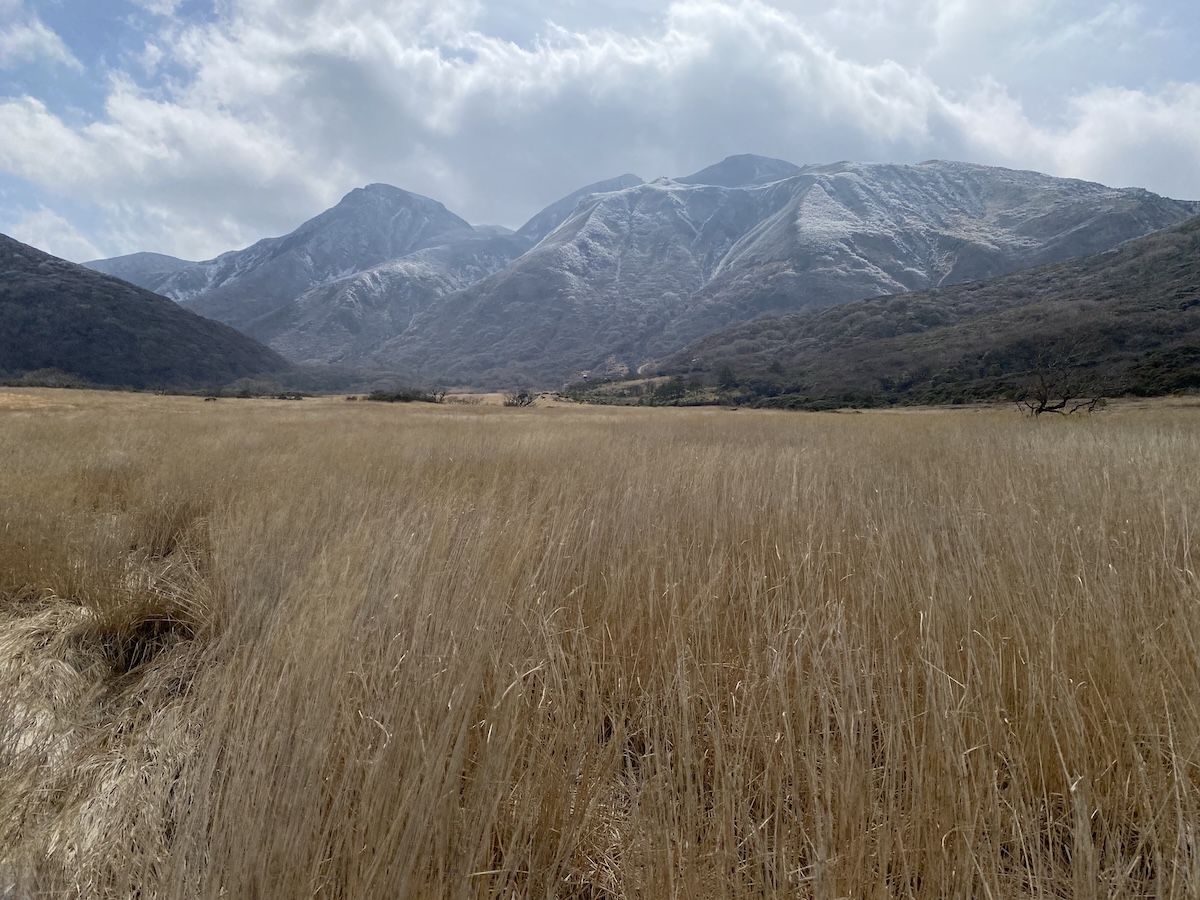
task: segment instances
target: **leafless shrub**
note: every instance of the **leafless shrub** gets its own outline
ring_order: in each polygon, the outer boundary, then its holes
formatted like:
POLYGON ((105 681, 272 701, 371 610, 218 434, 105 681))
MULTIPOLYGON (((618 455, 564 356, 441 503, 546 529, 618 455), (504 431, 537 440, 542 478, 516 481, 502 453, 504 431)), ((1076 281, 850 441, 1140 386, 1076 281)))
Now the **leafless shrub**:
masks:
POLYGON ((514 391, 506 392, 503 396, 503 405, 506 407, 529 407, 534 405, 536 401, 536 396, 533 391, 523 388, 514 391))

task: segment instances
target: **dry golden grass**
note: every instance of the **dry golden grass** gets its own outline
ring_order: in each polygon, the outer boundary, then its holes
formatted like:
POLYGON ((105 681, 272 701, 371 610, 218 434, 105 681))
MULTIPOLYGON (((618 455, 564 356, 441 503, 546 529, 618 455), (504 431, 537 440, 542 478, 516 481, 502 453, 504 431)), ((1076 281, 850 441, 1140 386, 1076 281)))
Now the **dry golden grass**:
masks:
POLYGON ((0 897, 278 898, 1194 897, 1200 894, 1200 588, 1196 571, 1200 409, 1117 409, 1085 419, 1032 422, 1011 411, 824 415, 672 410, 394 406, 328 400, 285 403, 26 391, 0 412, 0 897))

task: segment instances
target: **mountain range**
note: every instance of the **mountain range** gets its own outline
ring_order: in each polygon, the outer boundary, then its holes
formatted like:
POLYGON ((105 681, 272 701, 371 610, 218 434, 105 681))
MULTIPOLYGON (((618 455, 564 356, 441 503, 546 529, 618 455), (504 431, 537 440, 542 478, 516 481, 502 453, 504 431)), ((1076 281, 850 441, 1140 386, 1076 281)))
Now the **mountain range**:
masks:
POLYGON ((937 160, 910 166, 852 163, 808 167, 757 156, 736 156, 689 176, 645 182, 633 174, 587 186, 544 209, 513 234, 492 226, 475 228, 434 200, 382 184, 363 187, 289 234, 197 263, 141 253, 87 264, 163 294, 262 341, 293 361, 380 366, 450 383, 486 386, 553 385, 588 375, 648 369, 712 331, 765 314, 787 313, 1003 275, 1023 268, 1110 249, 1124 241, 1183 221, 1200 211, 1197 203, 1032 173, 937 160))
MULTIPOLYGON (((1134 239, 1104 253, 1036 267, 994 279, 893 296, 869 298, 831 308, 784 316, 768 316, 715 331, 665 360, 659 372, 714 387, 720 401, 772 406, 818 407, 947 402, 1019 396, 1035 380, 1074 396, 1153 395, 1200 388, 1200 216, 1183 224, 1134 239)), ((596 389, 618 395, 629 392, 616 385, 596 389)))

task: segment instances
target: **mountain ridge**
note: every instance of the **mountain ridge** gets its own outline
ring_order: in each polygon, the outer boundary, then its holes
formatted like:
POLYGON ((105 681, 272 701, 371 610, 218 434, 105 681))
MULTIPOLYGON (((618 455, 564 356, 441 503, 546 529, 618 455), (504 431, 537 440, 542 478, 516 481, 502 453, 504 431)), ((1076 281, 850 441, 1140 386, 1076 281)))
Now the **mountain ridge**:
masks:
POLYGON ((731 188, 662 179, 586 200, 548 238, 504 269, 463 290, 438 298, 375 356, 377 361, 482 383, 514 381, 548 385, 599 369, 639 369, 720 327, 765 313, 836 304, 864 297, 998 275, 1030 265, 1096 251, 1180 221, 1198 209, 1195 203, 1169 200, 1146 192, 960 163, 928 163, 918 166, 843 163, 802 169, 798 174, 768 184, 731 188))
POLYGON ((0 370, 10 377, 45 369, 56 369, 98 385, 176 388, 212 387, 246 377, 285 372, 292 367, 280 355, 227 325, 204 318, 155 293, 114 277, 61 259, 0 234, 0 370))
MULTIPOLYGON (((767 313, 780 313, 999 275, 1025 266, 1091 253, 1183 220, 1200 206, 1142 191, 953 161, 928 161, 914 165, 843 162, 804 166, 744 153, 678 179, 643 180, 631 174, 588 185, 547 206, 511 235, 472 227, 436 202, 386 185, 368 185, 291 233, 161 276, 160 288, 195 310, 234 325, 297 360, 406 369, 453 382, 495 387, 521 383, 551 386, 589 372, 647 367, 711 331, 767 313), (404 209, 404 241, 371 241, 383 219, 404 209)), ((147 270, 173 265, 168 261, 141 261, 147 270)))
POLYGON ((856 301, 831 308, 781 316, 768 316, 715 331, 664 360, 658 372, 711 381, 720 368, 725 400, 781 406, 878 405, 889 403, 933 403, 1011 397, 1027 389, 1030 379, 1052 375, 1078 395, 1158 394, 1200 387, 1200 215, 1182 224, 1133 239, 1099 254, 1033 267, 995 279, 856 301))

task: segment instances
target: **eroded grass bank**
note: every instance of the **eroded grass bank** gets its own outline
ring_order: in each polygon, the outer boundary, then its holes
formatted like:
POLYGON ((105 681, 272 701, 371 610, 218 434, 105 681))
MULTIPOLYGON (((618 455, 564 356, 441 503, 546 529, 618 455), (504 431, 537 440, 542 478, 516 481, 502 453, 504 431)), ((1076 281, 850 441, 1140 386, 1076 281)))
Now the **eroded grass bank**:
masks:
POLYGON ((1116 410, 1086 420, 1033 422, 1009 412, 818 415, 669 410, 406 408, 318 401, 295 404, 85 395, 71 408, 28 404, 0 412, 0 895, 110 897, 1194 897, 1200 890, 1200 603, 1194 511, 1200 508, 1200 414, 1196 409, 1116 410))

